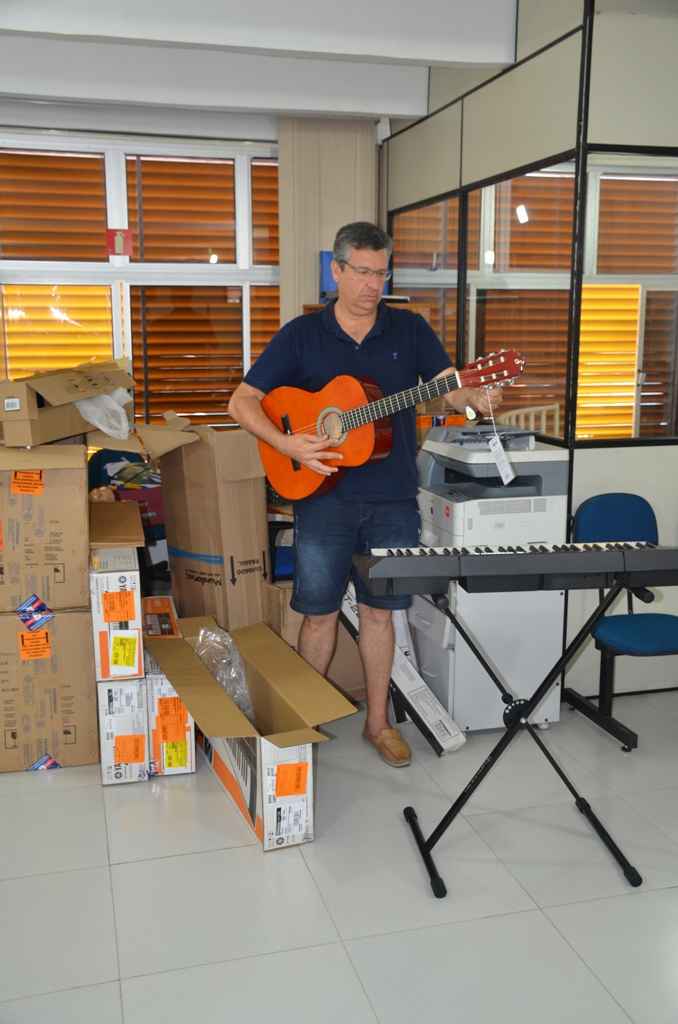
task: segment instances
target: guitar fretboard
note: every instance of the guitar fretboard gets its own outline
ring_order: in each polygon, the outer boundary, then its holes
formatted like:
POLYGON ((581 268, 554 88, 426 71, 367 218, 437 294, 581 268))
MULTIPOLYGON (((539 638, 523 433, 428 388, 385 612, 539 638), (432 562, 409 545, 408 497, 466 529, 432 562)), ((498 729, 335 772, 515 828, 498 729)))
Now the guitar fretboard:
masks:
POLYGON ((375 421, 387 417, 423 402, 429 401, 459 388, 456 372, 445 376, 436 378, 424 384, 393 394, 343 413, 341 417, 342 429, 346 431, 375 421))

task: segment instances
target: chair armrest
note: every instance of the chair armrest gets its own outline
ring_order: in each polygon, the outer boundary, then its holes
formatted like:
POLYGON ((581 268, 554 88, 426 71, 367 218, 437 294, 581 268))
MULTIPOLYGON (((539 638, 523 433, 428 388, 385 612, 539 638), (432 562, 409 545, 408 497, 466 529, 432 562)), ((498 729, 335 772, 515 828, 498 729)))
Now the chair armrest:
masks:
POLYGON ((643 587, 639 587, 637 588, 631 588, 631 593, 642 602, 646 604, 650 604, 655 600, 655 596, 653 592, 647 588, 643 587))

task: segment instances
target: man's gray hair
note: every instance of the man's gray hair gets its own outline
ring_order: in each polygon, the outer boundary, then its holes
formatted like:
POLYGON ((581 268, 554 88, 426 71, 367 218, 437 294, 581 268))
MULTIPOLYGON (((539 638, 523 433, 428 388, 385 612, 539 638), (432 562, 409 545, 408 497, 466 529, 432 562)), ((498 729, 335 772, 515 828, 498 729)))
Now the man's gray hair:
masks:
POLYGON ((393 245, 392 240, 389 235, 377 226, 368 222, 354 222, 341 227, 338 231, 335 238, 333 248, 333 258, 339 263, 348 262, 350 249, 365 249, 376 251, 386 250, 390 257, 393 245))

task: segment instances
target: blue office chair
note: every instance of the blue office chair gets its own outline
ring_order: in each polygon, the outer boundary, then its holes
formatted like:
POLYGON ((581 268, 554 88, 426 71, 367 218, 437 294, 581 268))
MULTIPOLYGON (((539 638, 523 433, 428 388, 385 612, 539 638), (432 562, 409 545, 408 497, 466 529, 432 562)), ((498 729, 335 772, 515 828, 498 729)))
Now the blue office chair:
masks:
MULTIPOLYGON (((612 717, 615 658, 620 655, 639 657, 678 654, 678 616, 652 613, 634 614, 633 596, 645 603, 651 603, 655 596, 646 588, 635 588, 627 592, 628 614, 607 615, 600 619, 592 631, 596 646, 601 651, 599 689, 597 705, 569 688, 564 689, 563 699, 622 742, 622 750, 629 751, 638 746, 638 735, 612 717)), ((641 496, 629 493, 614 492, 597 495, 586 499, 575 512, 573 536, 574 542, 645 541, 658 544, 657 519, 649 502, 641 496)))

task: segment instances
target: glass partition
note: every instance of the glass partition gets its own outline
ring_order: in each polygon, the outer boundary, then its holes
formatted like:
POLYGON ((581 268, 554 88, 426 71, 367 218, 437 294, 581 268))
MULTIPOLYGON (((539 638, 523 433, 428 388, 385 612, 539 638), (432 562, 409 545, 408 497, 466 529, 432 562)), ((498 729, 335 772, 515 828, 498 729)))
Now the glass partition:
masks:
POLYGON ((640 155, 603 154, 590 158, 588 204, 597 217, 590 218, 585 258, 586 268, 582 308, 576 436, 580 440, 592 440, 673 437, 678 433, 676 418, 677 390, 676 376, 678 277, 678 160, 640 155))

